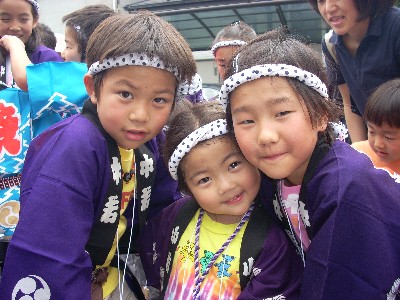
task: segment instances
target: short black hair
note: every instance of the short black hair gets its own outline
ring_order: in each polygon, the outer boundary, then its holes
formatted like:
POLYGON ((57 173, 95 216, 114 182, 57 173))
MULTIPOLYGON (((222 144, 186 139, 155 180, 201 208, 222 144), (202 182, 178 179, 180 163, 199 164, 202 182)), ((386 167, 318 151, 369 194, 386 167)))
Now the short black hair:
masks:
POLYGON ((393 79, 386 82, 377 87, 373 93, 369 97, 365 108, 364 115, 365 120, 373 123, 381 127, 383 123, 387 123, 391 127, 400 128, 400 79, 393 79))

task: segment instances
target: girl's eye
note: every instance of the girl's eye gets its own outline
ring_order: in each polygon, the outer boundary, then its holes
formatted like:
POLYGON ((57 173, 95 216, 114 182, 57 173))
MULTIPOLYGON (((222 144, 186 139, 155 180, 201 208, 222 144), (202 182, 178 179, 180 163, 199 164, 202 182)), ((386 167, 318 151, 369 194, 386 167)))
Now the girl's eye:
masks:
POLYGON ((126 91, 122 92, 119 93, 119 94, 122 98, 127 99, 132 99, 133 97, 134 96, 130 93, 126 91))
POLYGON ((201 184, 199 185, 204 184, 205 184, 211 180, 210 177, 203 177, 205 178, 201 178, 198 182, 198 184, 201 184))
POLYGON ((384 137, 388 140, 394 140, 394 138, 387 136, 384 137))
POLYGON ((236 161, 234 162, 229 165, 229 169, 232 170, 230 169, 235 169, 242 163, 240 161, 236 161))
POLYGON ((242 120, 244 121, 240 121, 239 124, 245 124, 243 125, 250 124, 254 123, 254 121, 252 120, 242 120))
POLYGON ((368 134, 373 135, 374 133, 374 132, 370 130, 369 132, 368 130, 368 134))
POLYGON ((291 112, 289 111, 282 111, 284 112, 280 112, 275 115, 277 117, 281 117, 285 116, 291 112))
POLYGON ((155 98, 154 101, 155 102, 159 104, 167 103, 167 100, 163 98, 155 98))

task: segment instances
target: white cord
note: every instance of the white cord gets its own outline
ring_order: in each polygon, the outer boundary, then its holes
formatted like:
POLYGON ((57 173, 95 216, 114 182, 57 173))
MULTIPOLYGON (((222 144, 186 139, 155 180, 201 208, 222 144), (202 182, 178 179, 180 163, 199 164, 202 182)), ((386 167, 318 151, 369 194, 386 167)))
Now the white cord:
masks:
MULTIPOLYGON (((119 290, 120 300, 123 300, 123 292, 125 280, 126 271, 128 258, 130 250, 133 232, 133 224, 135 215, 136 197, 136 183, 137 185, 136 178, 136 174, 135 177, 134 187, 133 200, 133 209, 132 213, 131 226, 130 235, 127 254, 123 271, 122 285, 121 282, 119 270, 120 270, 120 258, 119 245, 118 228, 117 231, 117 249, 118 263, 117 261, 118 269, 118 286, 119 290)), ((135 156, 133 156, 135 169, 135 173, 137 173, 135 156)))
MULTIPOLYGON (((303 263, 303 264, 305 268, 305 263, 304 252, 302 238, 302 233, 300 224, 301 220, 299 210, 299 204, 298 206, 298 210, 297 214, 298 218, 298 224, 299 234, 301 249, 301 256, 303 263)), ((299 199, 298 202, 296 203, 299 203, 299 199)))

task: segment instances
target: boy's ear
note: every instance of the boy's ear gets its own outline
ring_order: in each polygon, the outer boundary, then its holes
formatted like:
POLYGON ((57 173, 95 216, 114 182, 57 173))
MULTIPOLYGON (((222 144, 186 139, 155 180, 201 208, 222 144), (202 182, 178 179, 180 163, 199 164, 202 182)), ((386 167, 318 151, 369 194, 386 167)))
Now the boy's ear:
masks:
POLYGON ((328 118, 327 116, 323 116, 323 118, 322 116, 318 122, 317 126, 317 130, 321 132, 326 130, 328 123, 328 118))
POLYGON ((93 76, 89 74, 85 74, 83 79, 84 81, 84 83, 87 93, 89 96, 93 104, 97 104, 97 97, 95 96, 95 92, 94 81, 93 76))

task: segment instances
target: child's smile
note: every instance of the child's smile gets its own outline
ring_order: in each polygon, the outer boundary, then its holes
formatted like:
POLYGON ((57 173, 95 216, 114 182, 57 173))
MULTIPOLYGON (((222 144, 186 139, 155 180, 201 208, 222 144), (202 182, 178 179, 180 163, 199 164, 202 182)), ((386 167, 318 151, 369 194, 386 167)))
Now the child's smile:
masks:
POLYGON ((262 78, 242 84, 231 93, 231 105, 232 117, 235 135, 242 152, 249 161, 268 176, 275 179, 286 179, 296 185, 301 184, 305 172, 310 158, 316 144, 318 133, 326 128, 326 122, 318 129, 312 127, 306 108, 285 78, 271 77, 262 77, 262 78))

